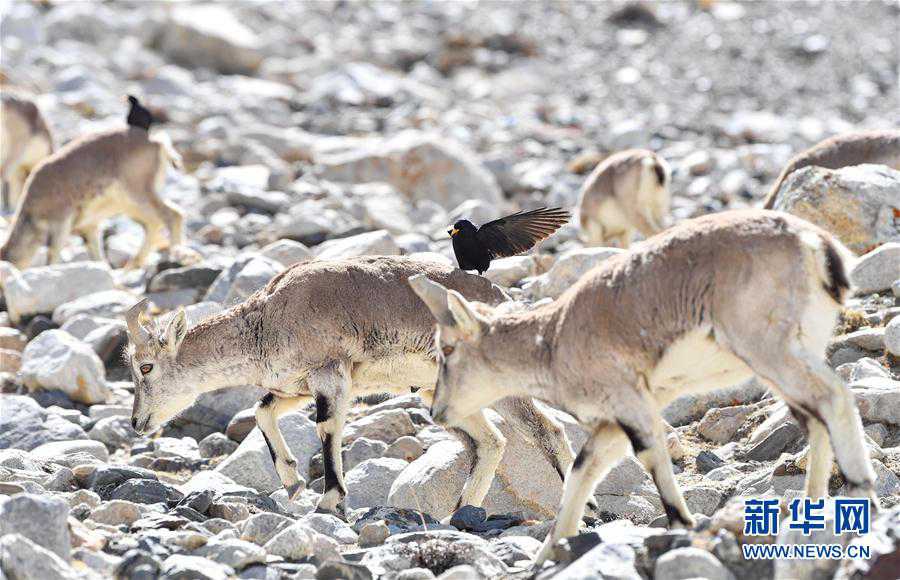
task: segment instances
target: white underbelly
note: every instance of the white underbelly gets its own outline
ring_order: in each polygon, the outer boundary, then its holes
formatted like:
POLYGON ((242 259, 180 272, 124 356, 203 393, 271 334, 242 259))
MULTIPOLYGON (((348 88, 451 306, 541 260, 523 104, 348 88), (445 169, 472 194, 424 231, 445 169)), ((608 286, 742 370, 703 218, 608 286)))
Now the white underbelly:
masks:
POLYGON ((391 357, 381 357, 375 360, 357 363, 353 366, 352 377, 354 391, 364 392, 369 391, 402 391, 410 387, 429 388, 434 386, 437 375, 437 367, 434 361, 430 360, 427 356, 418 354, 408 354, 391 357))
POLYGON ((705 325, 690 332, 669 346, 649 377, 650 388, 658 402, 663 405, 684 394, 707 391, 732 386, 753 376, 752 370, 729 350, 718 343, 710 334, 711 326, 705 325))

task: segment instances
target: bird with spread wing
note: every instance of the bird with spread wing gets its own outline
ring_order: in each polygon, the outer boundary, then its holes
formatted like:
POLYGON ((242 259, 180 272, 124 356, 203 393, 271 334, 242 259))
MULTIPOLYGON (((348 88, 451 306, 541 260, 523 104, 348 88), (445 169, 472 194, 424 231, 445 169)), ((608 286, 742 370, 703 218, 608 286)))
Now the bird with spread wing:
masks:
POLYGON ((521 211, 486 223, 479 227, 464 219, 456 222, 448 232, 452 239, 453 248, 459 267, 464 270, 477 270, 480 275, 488 269, 493 259, 512 256, 528 251, 538 243, 551 235, 571 218, 571 214, 563 209, 542 207, 531 211, 521 211))

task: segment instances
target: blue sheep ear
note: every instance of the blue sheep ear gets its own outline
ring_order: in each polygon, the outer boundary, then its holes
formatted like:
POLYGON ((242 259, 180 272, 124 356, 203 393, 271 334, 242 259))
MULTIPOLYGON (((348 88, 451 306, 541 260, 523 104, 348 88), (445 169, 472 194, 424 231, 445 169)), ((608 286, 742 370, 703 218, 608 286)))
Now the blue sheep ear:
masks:
POLYGON ((168 324, 165 333, 165 345, 168 351, 173 355, 177 354, 179 348, 187 333, 187 322, 185 312, 183 308, 179 308, 168 324))
POLYGON ((463 339, 468 341, 477 340, 481 335, 483 326, 486 322, 471 306, 467 300, 460 294, 455 291, 451 290, 447 292, 447 302, 449 310, 456 323, 455 327, 463 339))
POLYGON ((429 279, 423 274, 418 274, 408 278, 408 282, 413 290, 428 308, 438 323, 443 326, 455 326, 455 321, 452 314, 449 309, 447 300, 448 290, 440 284, 429 279))

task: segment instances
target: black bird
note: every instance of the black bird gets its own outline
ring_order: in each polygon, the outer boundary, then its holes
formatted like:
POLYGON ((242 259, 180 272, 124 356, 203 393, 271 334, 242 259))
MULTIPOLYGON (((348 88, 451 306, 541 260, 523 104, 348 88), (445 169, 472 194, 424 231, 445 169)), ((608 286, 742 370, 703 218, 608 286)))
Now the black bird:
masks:
POLYGON ((131 106, 127 118, 127 125, 137 127, 149 131, 151 124, 156 121, 150 111, 143 107, 136 97, 128 95, 127 99, 131 106))
POLYGON ((492 259, 516 255, 529 250, 537 243, 553 234, 556 230, 570 219, 570 213, 560 208, 543 208, 519 212, 485 223, 479 228, 467 220, 458 220, 448 232, 451 236, 454 251, 459 267, 464 270, 477 270, 480 275, 488 269, 492 259))

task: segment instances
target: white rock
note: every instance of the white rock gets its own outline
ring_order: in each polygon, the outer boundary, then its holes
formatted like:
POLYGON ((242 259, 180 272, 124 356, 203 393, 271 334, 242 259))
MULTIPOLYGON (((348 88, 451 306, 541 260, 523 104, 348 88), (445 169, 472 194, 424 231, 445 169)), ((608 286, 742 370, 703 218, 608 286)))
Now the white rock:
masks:
POLYGON ((345 474, 345 481, 348 491, 345 502, 347 508, 354 509, 376 506, 386 505, 391 487, 398 475, 407 467, 408 463, 404 460, 383 457, 367 460, 362 462, 345 474))
POLYGON ((90 347, 61 330, 54 329, 43 332, 30 342, 23 353, 21 373, 25 385, 32 390, 41 388, 49 390, 60 390, 66 393, 72 400, 88 404, 104 402, 110 393, 105 381, 105 370, 102 362, 90 347))
POLYGON ((4 578, 30 580, 75 580, 84 578, 83 574, 76 572, 63 558, 19 533, 11 533, 0 538, 0 577, 4 578))
POLYGON ((304 523, 298 522, 281 531, 264 545, 266 552, 271 555, 281 556, 290 560, 298 560, 311 556, 316 556, 320 561, 336 560, 340 559, 337 541, 312 529, 304 523))
POLYGON ((175 61, 189 66, 211 68, 227 74, 244 74, 251 73, 257 69, 263 60, 259 41, 256 35, 237 18, 224 5, 202 4, 183 4, 172 11, 170 20, 163 28, 162 36, 157 42, 161 51, 175 61))
POLYGON ((283 239, 271 243, 259 250, 261 255, 281 263, 283 266, 288 267, 294 264, 304 262, 312 259, 313 253, 302 243, 287 239, 283 239))
POLYGON ((109 455, 108 450, 101 442, 90 439, 83 440, 59 441, 45 443, 30 451, 35 458, 51 462, 78 453, 86 453, 96 458, 102 462, 108 461, 109 455))
POLYGON ((496 284, 507 287, 515 285, 525 277, 537 275, 538 264, 535 256, 529 255, 523 255, 497 259, 492 261, 489 270, 484 274, 487 278, 496 284))
POLYGON ((899 316, 892 319, 885 328, 884 339, 886 351, 896 357, 900 357, 900 316, 899 316))
POLYGON ((179 554, 174 554, 165 559, 162 567, 163 577, 180 578, 191 578, 201 580, 226 580, 234 576, 234 570, 230 567, 212 561, 204 557, 179 554))
POLYGON ((900 172, 881 165, 859 165, 833 170, 817 167, 806 167, 792 173, 783 183, 778 191, 774 209, 788 212, 808 220, 835 235, 854 252, 861 253, 878 244, 898 240, 900 232, 895 224, 894 208, 900 196, 900 172))
POLYGON ((94 317, 119 318, 125 311, 136 303, 138 299, 134 294, 121 290, 115 289, 92 293, 62 304, 53 311, 53 321, 60 326, 77 315, 86 315, 94 317))
POLYGON ((850 387, 855 396, 860 415, 866 422, 881 422, 900 426, 900 381, 896 381, 889 378, 877 377, 870 377, 852 383, 850 387))
MULTIPOLYGON (((514 429, 495 412, 489 411, 489 416, 507 439, 505 451, 483 506, 490 513, 505 513, 520 511, 529 516, 545 519, 552 517, 557 512, 562 491, 562 482, 554 467, 533 442, 514 429)), ((395 480, 388 497, 388 505, 421 510, 439 519, 449 515, 455 506, 472 466, 472 458, 459 441, 454 439, 433 443, 423 455, 408 465, 395 480)), ((545 407, 546 412, 562 422, 575 449, 579 449, 585 438, 584 432, 570 416, 545 407)))
MULTIPOLYGON (((220 473, 232 479, 235 483, 246 486, 267 494, 282 487, 282 483, 277 474, 262 433, 258 428, 254 428, 231 456, 216 467, 215 472, 220 473)), ((315 424, 304 415, 299 413, 290 413, 279 418, 279 426, 285 439, 295 456, 301 477, 308 478, 308 467, 311 456, 321 450, 321 444, 316 431, 315 424)))
POLYGON ((493 175, 482 166, 474 155, 459 144, 444 138, 429 135, 414 131, 406 131, 386 141, 372 139, 358 141, 356 149, 339 153, 317 155, 316 163, 322 166, 322 177, 329 180, 352 183, 379 182, 388 183, 413 200, 430 199, 449 209, 470 198, 478 199, 499 205, 502 200, 501 191, 493 175))
POLYGON ((850 279, 857 292, 864 293, 880 292, 890 289, 893 282, 900 277, 900 242, 890 242, 882 245, 860 258, 850 275, 850 279))
MULTIPOLYGON (((345 522, 333 515, 320 513, 312 513, 304 516, 300 521, 314 530, 326 535, 343 544, 355 544, 359 535, 345 522)), ((367 504, 370 505, 379 505, 377 504, 367 504)))
POLYGON ((685 580, 695 578, 704 578, 710 580, 734 580, 733 574, 709 552, 694 547, 672 549, 658 558, 655 567, 654 578, 658 580, 685 580))
POLYGON ((401 251, 388 230, 379 230, 344 238, 328 240, 316 247, 316 258, 323 260, 335 260, 367 255, 398 255, 401 251))
POLYGON ((71 541, 68 524, 69 508, 67 502, 60 498, 25 493, 21 493, 10 497, 0 498, 0 536, 11 534, 20 534, 68 562, 70 558, 71 541))
POLYGON ((257 257, 247 262, 237 275, 223 301, 224 305, 231 305, 245 300, 257 290, 265 286, 270 280, 285 268, 282 264, 273 260, 261 257, 257 257))
POLYGON ((0 273, 0 287, 2 287, 11 321, 18 324, 22 317, 43 313, 49 314, 62 304, 93 293, 112 289, 114 285, 111 269, 105 264, 98 262, 78 262, 30 268, 20 272, 7 263, 0 273))
POLYGON ((569 251, 562 255, 547 272, 537 277, 523 287, 527 294, 534 300, 539 300, 545 298, 556 298, 576 282, 586 273, 610 257, 623 252, 623 250, 616 248, 593 247, 569 251))

